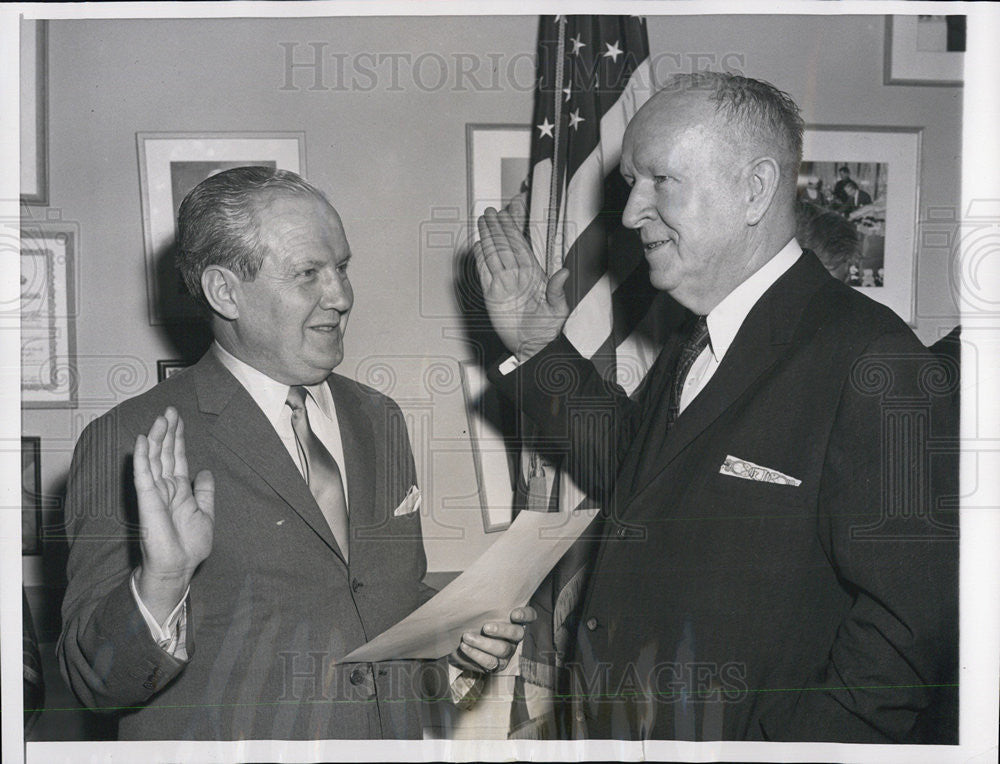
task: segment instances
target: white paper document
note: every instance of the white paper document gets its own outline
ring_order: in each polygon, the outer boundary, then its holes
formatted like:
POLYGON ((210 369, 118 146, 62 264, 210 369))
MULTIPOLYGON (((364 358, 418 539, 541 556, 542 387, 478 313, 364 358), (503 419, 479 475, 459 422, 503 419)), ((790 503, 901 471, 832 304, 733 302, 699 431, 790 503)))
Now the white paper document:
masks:
POLYGON ((497 541, 465 571, 430 600, 394 626, 341 659, 338 663, 365 662, 405 659, 437 659, 453 653, 465 631, 479 632, 487 620, 507 621, 511 610, 525 605, 544 578, 590 523, 599 509, 554 513, 522 511, 497 541))

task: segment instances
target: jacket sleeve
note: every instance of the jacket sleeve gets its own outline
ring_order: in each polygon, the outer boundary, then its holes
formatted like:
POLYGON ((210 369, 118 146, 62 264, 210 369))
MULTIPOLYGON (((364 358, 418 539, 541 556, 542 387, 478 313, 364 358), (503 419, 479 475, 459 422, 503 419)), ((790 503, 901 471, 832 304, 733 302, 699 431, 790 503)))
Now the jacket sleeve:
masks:
POLYGON ((788 707, 761 721, 765 738, 779 740, 850 740, 860 742, 957 742, 947 730, 957 726, 958 527, 956 513, 947 509, 957 496, 957 411, 955 397, 934 389, 935 362, 911 335, 886 335, 874 341, 856 363, 847 379, 827 447, 819 494, 817 531, 820 543, 843 585, 855 598, 831 645, 826 665, 819 668, 811 684, 790 695, 788 707))
POLYGON ((541 446, 566 459, 564 464, 577 485, 597 502, 605 503, 610 496, 621 461, 642 420, 642 413, 649 396, 641 389, 637 401, 631 400, 617 383, 604 379, 593 364, 582 356, 564 336, 560 335, 544 349, 513 371, 504 376, 496 365, 488 372, 491 382, 537 425, 542 435, 541 446))
MULTIPOLYGON (((139 531, 134 490, 131 477, 131 456, 135 434, 125 427, 121 411, 116 408, 84 429, 74 452, 67 489, 65 523, 69 549, 67 568, 68 585, 62 608, 63 627, 57 650, 62 674, 79 701, 92 710, 119 711, 143 704, 182 670, 186 662, 175 659, 156 644, 132 595, 128 577, 139 562, 139 531)), ((187 632, 187 655, 193 655, 193 631, 190 623, 187 632)))

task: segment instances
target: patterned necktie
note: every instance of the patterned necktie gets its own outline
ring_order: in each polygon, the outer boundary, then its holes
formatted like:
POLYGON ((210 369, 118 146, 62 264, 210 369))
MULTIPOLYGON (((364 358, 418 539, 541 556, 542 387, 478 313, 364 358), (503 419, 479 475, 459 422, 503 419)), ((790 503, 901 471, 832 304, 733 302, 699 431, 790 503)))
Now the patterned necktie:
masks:
POLYGON ((305 405, 306 389, 301 386, 291 386, 286 401, 291 410, 291 422, 298 446, 306 466, 306 480, 310 489, 330 527, 346 562, 348 556, 349 523, 347 503, 340 469, 334 459, 313 431, 310 425, 305 405))
POLYGON ((709 340, 709 334, 706 316, 699 316, 692 329, 691 333, 681 349, 671 384, 671 389, 667 427, 672 426, 679 414, 681 394, 683 389, 684 382, 694 362, 708 344, 709 340))

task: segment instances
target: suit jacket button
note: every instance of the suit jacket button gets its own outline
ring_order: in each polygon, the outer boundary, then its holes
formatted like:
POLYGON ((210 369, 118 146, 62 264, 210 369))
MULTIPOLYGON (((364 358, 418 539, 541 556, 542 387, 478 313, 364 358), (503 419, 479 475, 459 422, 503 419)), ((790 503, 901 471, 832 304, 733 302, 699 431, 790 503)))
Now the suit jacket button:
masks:
POLYGON ((599 620, 595 617, 591 617, 586 621, 586 625, 587 629, 591 631, 595 631, 599 625, 599 620))
POLYGON ((355 668, 350 675, 350 680, 352 684, 356 685, 360 685, 364 683, 366 675, 366 672, 359 668, 355 668))
POLYGON ((142 686, 146 689, 150 691, 154 689, 154 685, 153 683, 149 681, 145 681, 142 686))
POLYGON ((357 593, 359 589, 364 585, 356 577, 352 579, 351 585, 353 592, 357 593))

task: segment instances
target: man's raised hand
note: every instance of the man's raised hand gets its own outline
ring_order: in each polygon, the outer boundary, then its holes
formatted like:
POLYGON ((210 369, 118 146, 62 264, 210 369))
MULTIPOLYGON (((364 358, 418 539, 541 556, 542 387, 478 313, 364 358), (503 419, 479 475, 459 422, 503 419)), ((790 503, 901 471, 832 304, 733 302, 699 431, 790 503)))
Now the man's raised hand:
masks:
POLYGON ((200 471, 191 486, 185 450, 183 421, 173 407, 167 407, 164 414, 157 417, 147 435, 139 435, 136 440, 133 461, 134 477, 141 533, 142 562, 135 581, 138 593, 153 616, 162 624, 183 595, 197 566, 209 555, 212 546, 214 525, 214 479, 209 471, 200 471))
POLYGON ((473 251, 488 313, 495 330, 506 347, 522 361, 526 360, 557 336, 570 310, 563 289, 570 272, 563 268, 547 279, 544 270, 535 257, 523 232, 526 211, 522 197, 518 197, 502 212, 488 207, 478 221, 480 240, 474 246, 473 251))

